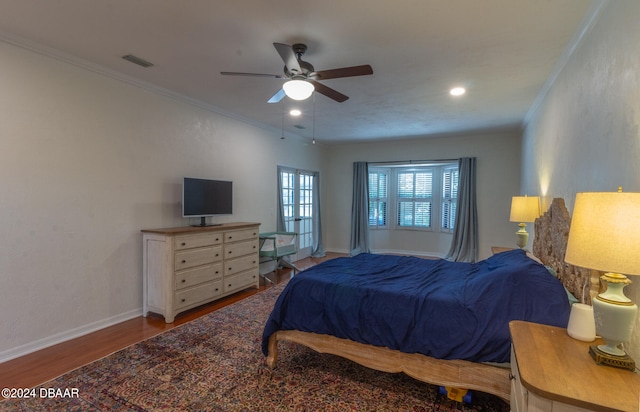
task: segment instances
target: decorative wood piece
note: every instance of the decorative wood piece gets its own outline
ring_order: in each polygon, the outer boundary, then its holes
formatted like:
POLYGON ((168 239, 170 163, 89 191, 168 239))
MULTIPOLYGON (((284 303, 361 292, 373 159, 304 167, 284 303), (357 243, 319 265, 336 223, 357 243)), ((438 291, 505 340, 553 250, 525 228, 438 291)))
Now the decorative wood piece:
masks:
POLYGON ((291 330, 281 330, 270 336, 269 343, 269 354, 267 358, 267 365, 274 368, 278 355, 277 342, 283 340, 299 343, 321 353, 328 353, 340 356, 376 370, 393 373, 403 372, 417 380, 435 385, 469 389, 493 394, 509 402, 510 394, 510 370, 507 368, 461 360, 442 360, 415 353, 411 354, 376 346, 364 344, 327 335, 291 330))
POLYGON ((559 279, 572 294, 583 303, 591 305, 591 299, 596 296, 598 292, 599 278, 602 272, 579 267, 564 262, 564 260, 571 222, 571 218, 562 198, 554 198, 548 210, 535 221, 535 238, 533 244, 533 254, 541 260, 543 264, 552 268, 556 273, 559 279))

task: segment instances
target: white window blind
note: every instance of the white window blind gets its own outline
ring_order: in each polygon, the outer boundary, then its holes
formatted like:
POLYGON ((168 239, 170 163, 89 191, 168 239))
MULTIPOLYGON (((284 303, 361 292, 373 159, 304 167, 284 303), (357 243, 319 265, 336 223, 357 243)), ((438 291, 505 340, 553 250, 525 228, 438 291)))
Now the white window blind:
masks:
POLYGON ((401 227, 409 227, 430 228, 432 219, 433 177, 433 169, 412 170, 399 170, 397 174, 397 197, 398 211, 396 224, 401 227))
POLYGON ((370 227, 381 228, 387 227, 388 182, 388 172, 385 170, 377 170, 370 170, 368 178, 369 190, 369 217, 368 219, 370 227))
POLYGON ((459 181, 458 166, 443 167, 442 174, 442 202, 441 225, 441 229, 444 231, 452 232, 453 230, 456 218, 456 207, 458 195, 458 185, 459 181))

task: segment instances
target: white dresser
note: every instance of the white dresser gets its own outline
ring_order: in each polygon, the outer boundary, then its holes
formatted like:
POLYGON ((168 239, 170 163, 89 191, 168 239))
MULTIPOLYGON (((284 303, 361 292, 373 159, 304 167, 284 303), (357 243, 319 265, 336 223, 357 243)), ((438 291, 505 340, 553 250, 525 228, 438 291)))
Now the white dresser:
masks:
POLYGON ((176 314, 249 287, 259 288, 259 223, 239 222, 206 227, 184 227, 142 230, 143 238, 143 317, 152 312, 163 315, 167 323, 173 322, 176 314))

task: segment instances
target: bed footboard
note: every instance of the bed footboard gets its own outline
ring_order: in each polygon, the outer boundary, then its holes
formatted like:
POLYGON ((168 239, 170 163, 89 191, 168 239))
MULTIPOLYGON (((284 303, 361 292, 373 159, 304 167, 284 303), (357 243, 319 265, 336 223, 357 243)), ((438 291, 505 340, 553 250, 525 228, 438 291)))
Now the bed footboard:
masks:
POLYGON ((328 353, 340 356, 370 368, 384 372, 397 373, 402 372, 418 380, 435 385, 470 389, 493 394, 508 402, 510 401, 510 370, 506 368, 461 360, 444 360, 432 358, 421 354, 409 354, 387 348, 374 346, 326 335, 290 330, 276 332, 269 338, 267 362, 268 366, 274 368, 277 361, 278 355, 277 341, 284 340, 299 343, 321 353, 328 353))

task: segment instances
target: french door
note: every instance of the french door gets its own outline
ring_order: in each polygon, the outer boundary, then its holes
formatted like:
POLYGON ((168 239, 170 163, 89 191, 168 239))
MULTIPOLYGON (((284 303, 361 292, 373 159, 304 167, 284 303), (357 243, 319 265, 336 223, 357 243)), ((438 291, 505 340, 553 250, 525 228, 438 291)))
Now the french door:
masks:
POLYGON ((313 218, 315 213, 313 204, 314 196, 314 181, 317 173, 293 169, 278 167, 282 184, 281 191, 282 202, 284 213, 284 222, 286 231, 297 233, 297 246, 298 254, 291 257, 294 261, 310 256, 313 248, 314 231, 313 218))

